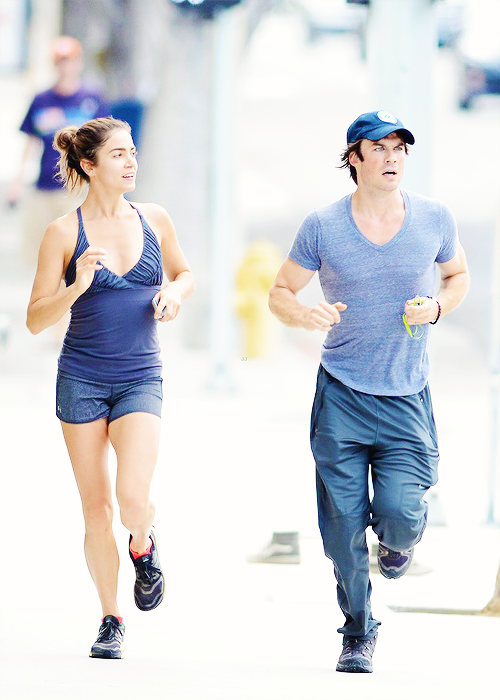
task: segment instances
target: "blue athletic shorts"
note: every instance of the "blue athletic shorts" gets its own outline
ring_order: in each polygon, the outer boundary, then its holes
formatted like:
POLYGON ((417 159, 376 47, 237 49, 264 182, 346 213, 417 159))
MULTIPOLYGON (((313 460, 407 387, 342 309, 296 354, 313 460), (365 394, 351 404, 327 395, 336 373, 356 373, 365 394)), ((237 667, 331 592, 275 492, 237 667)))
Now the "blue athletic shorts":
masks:
POLYGON ((59 419, 67 423, 87 423, 106 417, 109 423, 129 413, 140 412, 150 413, 161 417, 162 397, 162 378, 141 379, 129 382, 111 384, 74 377, 59 371, 57 376, 56 393, 56 414, 59 419))

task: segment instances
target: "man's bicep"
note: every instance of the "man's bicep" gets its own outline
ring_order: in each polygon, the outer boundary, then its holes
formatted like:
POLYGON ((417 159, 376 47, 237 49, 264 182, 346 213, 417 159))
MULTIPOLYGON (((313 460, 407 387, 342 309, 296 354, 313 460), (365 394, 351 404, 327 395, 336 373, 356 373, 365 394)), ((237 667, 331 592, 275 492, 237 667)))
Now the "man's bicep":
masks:
POLYGON ((287 258, 280 269, 273 284, 273 288, 286 288, 294 294, 299 292, 310 282, 316 271, 305 268, 294 261, 290 258, 287 258))
POLYGON ((458 248, 456 254, 448 261, 444 263, 438 263, 442 278, 452 277, 457 274, 468 272, 467 262, 465 252, 461 244, 458 244, 458 248))

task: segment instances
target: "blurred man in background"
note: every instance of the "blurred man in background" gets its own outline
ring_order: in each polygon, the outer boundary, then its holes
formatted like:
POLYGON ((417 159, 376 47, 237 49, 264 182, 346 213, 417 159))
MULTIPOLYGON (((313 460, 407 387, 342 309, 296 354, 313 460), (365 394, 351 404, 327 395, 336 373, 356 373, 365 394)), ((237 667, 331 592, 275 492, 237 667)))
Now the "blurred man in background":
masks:
POLYGON ((40 160, 38 179, 25 201, 25 220, 23 229, 23 247, 26 260, 31 263, 35 260, 43 233, 50 222, 78 206, 83 197, 71 198, 64 191, 62 185, 56 178, 56 167, 58 155, 52 144, 55 133, 64 126, 71 125, 78 126, 96 117, 107 116, 108 112, 101 95, 97 90, 87 87, 82 83, 83 51, 79 41, 69 36, 59 36, 52 43, 52 56, 57 76, 55 84, 49 89, 35 95, 20 128, 28 136, 17 176, 10 186, 7 196, 10 205, 14 206, 21 200, 26 179, 35 158, 40 160))

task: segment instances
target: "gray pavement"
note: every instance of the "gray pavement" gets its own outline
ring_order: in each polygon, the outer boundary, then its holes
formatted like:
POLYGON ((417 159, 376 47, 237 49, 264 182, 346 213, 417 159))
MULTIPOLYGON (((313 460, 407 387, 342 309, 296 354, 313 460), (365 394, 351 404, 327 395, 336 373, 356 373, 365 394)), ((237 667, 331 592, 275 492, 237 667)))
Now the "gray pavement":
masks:
POLYGON ((433 569, 429 574, 390 581, 373 574, 373 609, 382 623, 371 676, 335 673, 341 640, 335 629, 341 624, 331 564, 324 558, 315 522, 314 468, 308 445, 308 423, 321 337, 275 326, 275 355, 265 360, 245 361, 239 349, 228 368, 235 389, 222 395, 207 390, 212 368, 207 352, 182 347, 182 324, 161 326, 166 395, 161 454, 153 485, 161 557, 168 581, 168 594, 162 606, 148 615, 137 611, 132 600, 133 573, 127 557, 127 535, 117 518, 115 530, 123 564, 120 574, 120 600, 127 630, 125 659, 114 664, 86 657, 99 625, 99 603, 83 559, 81 507, 53 406, 57 343, 50 331, 33 338, 23 326, 32 274, 21 263, 14 234, 3 235, 0 246, 0 309, 12 322, 8 342, 1 347, 0 393, 1 523, 7 549, 1 561, 1 700, 81 700, 109 696, 127 700, 143 695, 181 700, 318 700, 335 697, 399 700, 497 700, 499 683, 500 619, 458 613, 481 610, 492 595, 499 552, 499 528, 483 526, 487 499, 488 381, 485 359, 471 340, 448 318, 434 330, 432 383, 436 416, 441 437, 441 480, 431 504, 431 524, 415 555, 418 562, 433 569), (275 529, 300 529, 302 561, 298 567, 246 564, 245 557, 260 547, 275 529), (433 614, 432 610, 445 608, 456 614, 433 614), (19 541, 23 546, 23 557, 17 555, 19 541))

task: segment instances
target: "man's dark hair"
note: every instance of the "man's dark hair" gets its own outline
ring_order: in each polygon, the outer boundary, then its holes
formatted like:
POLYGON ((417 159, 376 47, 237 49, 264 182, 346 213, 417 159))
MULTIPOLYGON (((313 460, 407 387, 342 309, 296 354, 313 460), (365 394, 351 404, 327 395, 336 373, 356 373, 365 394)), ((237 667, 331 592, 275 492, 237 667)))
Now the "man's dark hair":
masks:
MULTIPOLYGON (((355 167, 350 164, 349 159, 350 154, 354 152, 358 157, 360 161, 364 160, 361 150, 361 144, 363 139, 361 139, 349 145, 341 154, 341 164, 337 167, 340 169, 345 168, 345 169, 349 168, 350 172, 350 176, 357 185, 357 175, 355 167)), ((394 132, 403 140, 405 148, 405 152, 408 156, 409 151, 408 144, 404 141, 403 134, 399 131, 394 132)))
POLYGON ((350 172, 350 176, 357 185, 357 173, 355 167, 350 164, 349 159, 351 153, 355 152, 359 159, 363 161, 364 159, 361 152, 361 144, 362 140, 359 140, 354 143, 348 145, 346 149, 342 152, 341 157, 341 165, 337 167, 343 170, 349 168, 350 172))

